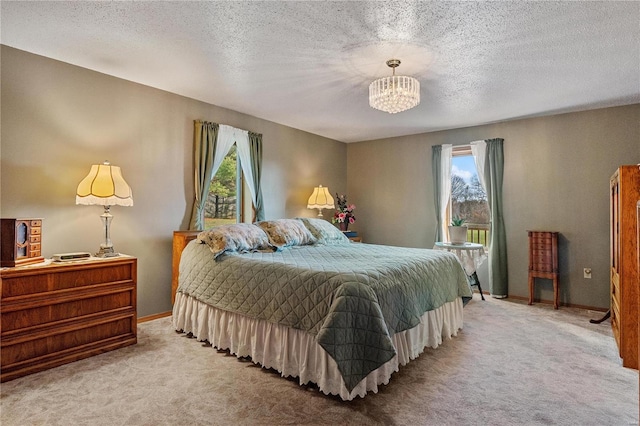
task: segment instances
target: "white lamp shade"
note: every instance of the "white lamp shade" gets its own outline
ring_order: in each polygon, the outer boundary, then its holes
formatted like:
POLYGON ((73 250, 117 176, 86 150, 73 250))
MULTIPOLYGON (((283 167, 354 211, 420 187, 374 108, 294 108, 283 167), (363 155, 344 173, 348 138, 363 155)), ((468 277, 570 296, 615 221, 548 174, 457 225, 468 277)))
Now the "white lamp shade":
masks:
POLYGON ((307 209, 313 209, 315 208, 320 209, 326 209, 335 208, 334 200, 331 196, 329 192, 327 187, 319 186, 314 188, 312 195, 309 197, 308 202, 307 209))
POLYGON ((76 200, 76 204, 86 205, 121 206, 132 206, 133 202, 131 189, 122 176, 120 167, 114 166, 105 161, 105 163, 98 165, 92 165, 89 173, 80 183, 77 188, 76 200))

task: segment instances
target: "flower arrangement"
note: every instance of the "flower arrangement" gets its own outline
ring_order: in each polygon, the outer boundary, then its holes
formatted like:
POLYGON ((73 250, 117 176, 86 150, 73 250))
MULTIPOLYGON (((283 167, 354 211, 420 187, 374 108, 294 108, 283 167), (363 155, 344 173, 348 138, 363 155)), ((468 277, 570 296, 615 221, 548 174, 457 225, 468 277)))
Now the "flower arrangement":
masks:
POLYGON ((341 225, 341 229, 344 225, 345 229, 349 224, 353 224, 356 219, 353 213, 356 207, 355 205, 347 203, 346 195, 339 195, 336 193, 337 202, 337 206, 336 210, 332 219, 332 223, 337 223, 341 225))

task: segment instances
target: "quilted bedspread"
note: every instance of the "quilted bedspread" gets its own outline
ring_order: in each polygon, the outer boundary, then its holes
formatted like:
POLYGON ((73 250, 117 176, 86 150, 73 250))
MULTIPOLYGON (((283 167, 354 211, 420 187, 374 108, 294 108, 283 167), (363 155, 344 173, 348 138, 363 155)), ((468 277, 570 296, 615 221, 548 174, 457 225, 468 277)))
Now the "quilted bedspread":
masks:
POLYGON ((185 248, 181 259, 178 291, 220 309, 304 330, 315 336, 316 340, 336 362, 349 392, 369 373, 391 359, 396 353, 391 341, 392 334, 415 327, 424 313, 462 296, 472 296, 466 275, 454 254, 426 249, 416 249, 355 243, 341 246, 295 246, 276 252, 264 253, 226 254, 214 260, 209 247, 195 239, 185 248))

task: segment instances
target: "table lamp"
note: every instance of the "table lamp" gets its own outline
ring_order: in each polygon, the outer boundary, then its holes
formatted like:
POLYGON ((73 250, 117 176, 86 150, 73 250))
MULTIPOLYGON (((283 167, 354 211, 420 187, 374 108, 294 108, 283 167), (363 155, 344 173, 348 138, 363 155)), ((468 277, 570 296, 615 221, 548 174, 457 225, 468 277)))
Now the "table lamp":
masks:
POLYGON ((322 215, 322 209, 331 209, 335 208, 334 200, 330 194, 327 187, 319 186, 314 188, 312 195, 309 198, 307 208, 312 209, 317 208, 319 211, 318 216, 321 217, 322 215))
POLYGON ((101 216, 104 226, 104 241, 100 246, 100 250, 96 253, 96 257, 114 257, 120 254, 115 252, 110 237, 110 223, 113 217, 110 213, 110 207, 114 205, 125 206, 132 206, 133 202, 131 189, 122 176, 120 167, 111 165, 107 160, 102 164, 96 165, 92 165, 89 173, 79 184, 77 188, 76 199, 76 205, 100 205, 104 206, 104 211, 101 216))

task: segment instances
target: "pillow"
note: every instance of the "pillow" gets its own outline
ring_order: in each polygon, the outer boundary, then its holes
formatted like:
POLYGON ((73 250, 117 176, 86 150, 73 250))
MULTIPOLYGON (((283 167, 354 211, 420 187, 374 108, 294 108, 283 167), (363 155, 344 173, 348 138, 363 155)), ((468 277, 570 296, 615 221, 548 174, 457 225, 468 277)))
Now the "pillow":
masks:
POLYGON ((226 252, 236 252, 243 253, 261 250, 268 250, 272 251, 273 247, 269 243, 268 235, 260 228, 251 224, 241 223, 237 224, 221 225, 199 233, 197 238, 202 242, 206 243, 214 254, 214 259, 226 252))
POLYGON ((315 218, 299 218, 309 230, 316 239, 318 244, 331 245, 336 245, 351 244, 350 240, 337 228, 334 225, 323 219, 315 218))
POLYGON ((300 220, 294 219, 276 219, 278 220, 262 221, 255 224, 264 230, 268 236, 271 244, 278 247, 285 247, 290 246, 314 244, 317 241, 311 233, 300 220))

